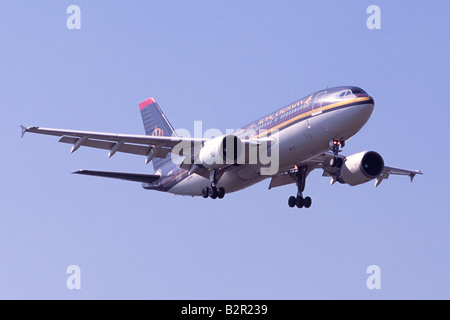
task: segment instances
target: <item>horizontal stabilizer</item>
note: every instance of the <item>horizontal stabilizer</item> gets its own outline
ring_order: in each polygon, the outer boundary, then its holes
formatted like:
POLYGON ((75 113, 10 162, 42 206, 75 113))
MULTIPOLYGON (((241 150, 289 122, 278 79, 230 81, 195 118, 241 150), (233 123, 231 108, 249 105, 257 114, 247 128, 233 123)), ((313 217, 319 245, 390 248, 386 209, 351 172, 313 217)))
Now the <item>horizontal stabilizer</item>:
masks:
POLYGON ((147 183, 152 183, 156 181, 160 178, 160 175, 139 174, 131 173, 110 172, 100 171, 80 170, 72 174, 78 174, 85 175, 102 177, 118 179, 136 182, 147 183))

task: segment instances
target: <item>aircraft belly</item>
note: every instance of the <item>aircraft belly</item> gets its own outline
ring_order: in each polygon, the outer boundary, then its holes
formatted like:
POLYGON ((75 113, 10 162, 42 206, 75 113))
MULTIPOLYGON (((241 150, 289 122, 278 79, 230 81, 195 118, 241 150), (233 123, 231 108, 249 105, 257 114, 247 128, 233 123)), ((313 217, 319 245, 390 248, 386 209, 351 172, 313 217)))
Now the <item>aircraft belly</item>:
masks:
POLYGON ((181 181, 171 188, 168 192, 179 195, 194 196, 201 196, 202 190, 205 186, 210 186, 209 180, 201 176, 196 174, 192 174, 181 181))
MULTIPOLYGON (((255 170, 254 165, 246 174, 247 179, 244 179, 239 175, 237 170, 248 166, 246 164, 232 169, 225 172, 217 184, 217 187, 224 187, 227 193, 231 193, 246 188, 267 178, 269 176, 260 176, 255 170)), ((205 187, 210 187, 211 184, 209 180, 197 174, 193 174, 181 181, 169 190, 167 192, 179 195, 194 196, 201 196, 202 190, 205 187)))
POLYGON ((219 181, 218 186, 223 186, 228 193, 233 192, 244 189, 263 180, 269 176, 261 176, 258 172, 259 167, 254 165, 241 165, 232 170, 226 172, 219 181))

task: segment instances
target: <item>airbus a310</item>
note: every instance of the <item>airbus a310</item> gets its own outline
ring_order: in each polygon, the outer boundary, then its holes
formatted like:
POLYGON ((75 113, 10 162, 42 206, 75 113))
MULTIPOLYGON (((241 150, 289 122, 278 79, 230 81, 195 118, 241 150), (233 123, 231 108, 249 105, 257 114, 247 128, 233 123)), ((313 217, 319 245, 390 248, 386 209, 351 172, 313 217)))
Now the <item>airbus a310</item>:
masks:
POLYGON ((73 145, 70 152, 74 152, 83 146, 107 150, 109 158, 118 152, 134 154, 145 157, 145 163, 153 162, 155 172, 151 174, 79 170, 75 174, 113 178, 143 183, 143 188, 187 196, 203 196, 204 198, 221 199, 228 193, 239 191, 266 179, 270 179, 269 189, 289 184, 296 184, 297 192, 288 199, 289 207, 308 208, 312 205, 312 198, 304 195, 306 180, 309 173, 315 169, 323 169, 323 176, 331 177, 331 184, 337 182, 354 186, 374 180, 376 187, 391 175, 402 175, 410 177, 411 182, 421 171, 396 168, 385 165, 382 156, 374 151, 365 151, 348 156, 344 156, 340 154, 347 140, 359 132, 369 119, 374 109, 374 99, 361 88, 352 86, 342 86, 318 91, 273 112, 231 133, 210 138, 178 136, 174 129, 154 99, 150 98, 139 104, 146 135, 115 134, 21 126, 23 135, 27 132, 61 137, 59 142, 73 145))

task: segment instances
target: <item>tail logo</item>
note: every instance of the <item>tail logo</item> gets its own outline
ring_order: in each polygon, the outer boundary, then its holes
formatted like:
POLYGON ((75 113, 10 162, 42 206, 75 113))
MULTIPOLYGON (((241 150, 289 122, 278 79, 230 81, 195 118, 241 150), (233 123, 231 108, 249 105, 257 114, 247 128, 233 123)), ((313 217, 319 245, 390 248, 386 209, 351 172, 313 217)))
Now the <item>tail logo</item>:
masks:
POLYGON ((152 133, 152 136, 164 136, 164 131, 160 128, 158 128, 155 124, 155 128, 152 133))

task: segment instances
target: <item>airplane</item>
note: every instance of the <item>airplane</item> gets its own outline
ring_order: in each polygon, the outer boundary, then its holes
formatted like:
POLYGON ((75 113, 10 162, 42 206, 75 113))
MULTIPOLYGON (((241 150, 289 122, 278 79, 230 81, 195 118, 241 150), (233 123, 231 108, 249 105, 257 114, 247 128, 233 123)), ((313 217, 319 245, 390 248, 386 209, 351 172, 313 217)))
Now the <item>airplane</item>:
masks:
POLYGON ((331 178, 331 184, 337 182, 354 186, 375 180, 375 187, 391 175, 409 176, 412 183, 415 176, 424 174, 418 170, 410 170, 386 166, 381 155, 374 151, 364 151, 348 156, 340 155, 347 141, 365 125, 374 110, 374 99, 363 89, 353 86, 340 86, 314 92, 231 133, 208 138, 200 137, 181 137, 176 132, 153 97, 139 104, 146 135, 117 134, 21 126, 22 136, 27 132, 61 137, 59 142, 72 145, 71 154, 83 146, 107 150, 109 158, 119 152, 145 156, 145 164, 152 162, 155 173, 149 174, 80 170, 73 174, 119 179, 141 183, 144 189, 160 191, 180 195, 217 199, 222 199, 226 194, 239 191, 266 179, 270 179, 269 189, 295 183, 298 193, 288 198, 288 207, 309 208, 312 204, 311 197, 303 195, 308 174, 315 169, 323 169, 323 176, 331 178))

